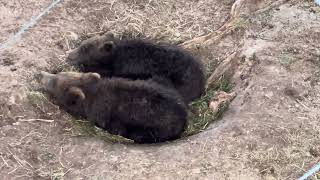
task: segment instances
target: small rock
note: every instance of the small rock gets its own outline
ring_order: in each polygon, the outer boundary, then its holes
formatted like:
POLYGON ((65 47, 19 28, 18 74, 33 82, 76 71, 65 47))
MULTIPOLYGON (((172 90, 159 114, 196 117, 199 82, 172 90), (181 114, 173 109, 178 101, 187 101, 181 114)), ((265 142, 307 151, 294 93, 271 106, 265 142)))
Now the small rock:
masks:
POLYGON ((236 126, 232 128, 232 133, 233 131, 232 137, 236 137, 242 135, 243 133, 243 131, 240 127, 236 126))
POLYGON ((274 28, 274 25, 272 24, 268 24, 267 28, 268 27, 270 29, 274 28))
POLYGON ((299 99, 300 98, 300 94, 297 89, 296 89, 292 87, 286 87, 284 90, 284 94, 290 97, 292 97, 296 99, 299 99))
POLYGON ((15 67, 13 67, 9 69, 13 72, 17 70, 17 68, 15 67))
POLYGON ((223 91, 220 91, 216 93, 216 94, 211 101, 209 107, 212 111, 216 112, 220 111, 219 110, 220 105, 221 105, 231 102, 231 100, 237 95, 234 93, 227 93, 223 91))
POLYGON ((320 149, 315 147, 311 147, 309 151, 310 154, 315 157, 319 157, 320 155, 320 149))
POLYGON ((201 170, 198 168, 194 169, 192 169, 192 174, 197 174, 201 173, 201 170))

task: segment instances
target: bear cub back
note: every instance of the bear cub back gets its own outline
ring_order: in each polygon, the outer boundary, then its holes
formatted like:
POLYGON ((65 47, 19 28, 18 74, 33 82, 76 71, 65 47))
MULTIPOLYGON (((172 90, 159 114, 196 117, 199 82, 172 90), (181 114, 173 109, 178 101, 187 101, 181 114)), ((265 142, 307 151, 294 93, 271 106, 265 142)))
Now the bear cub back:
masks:
POLYGON ((80 116, 94 123, 98 126, 106 130, 110 133, 119 135, 133 140, 138 143, 151 143, 162 142, 179 138, 185 127, 187 119, 187 114, 186 107, 180 95, 174 90, 170 89, 152 81, 140 81, 142 80, 132 81, 121 78, 115 78, 109 79, 100 77, 99 73, 87 73, 65 72, 53 74, 41 72, 40 82, 45 90, 55 99, 56 103, 65 109, 66 111, 75 116, 80 116))
POLYGON ((105 77, 119 77, 123 78, 144 80, 150 79, 168 87, 175 88, 183 98, 187 104, 199 97, 203 94, 205 85, 204 68, 201 62, 186 51, 176 46, 162 43, 163 44, 158 44, 148 41, 138 39, 124 40, 115 39, 110 33, 105 35, 92 37, 82 42, 80 46, 71 52, 66 60, 71 64, 79 67, 82 72, 96 72, 105 77))

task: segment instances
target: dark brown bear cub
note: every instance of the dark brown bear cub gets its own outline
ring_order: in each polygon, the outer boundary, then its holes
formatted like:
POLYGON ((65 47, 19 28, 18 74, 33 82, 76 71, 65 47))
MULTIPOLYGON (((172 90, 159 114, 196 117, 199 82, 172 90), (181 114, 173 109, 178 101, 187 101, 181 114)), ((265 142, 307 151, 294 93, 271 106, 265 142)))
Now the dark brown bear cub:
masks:
POLYGON ((205 81, 202 63, 194 58, 187 52, 173 45, 165 44, 157 44, 147 41, 137 39, 129 40, 120 40, 116 39, 110 34, 93 37, 82 42, 80 46, 69 54, 67 61, 73 65, 79 66, 81 71, 86 72, 96 72, 105 77, 122 77, 122 78, 146 80, 151 78, 155 81, 166 86, 177 89, 187 104, 193 100, 200 97, 204 91, 205 81))
POLYGON ((130 81, 125 79, 117 78, 108 79, 106 78, 100 78, 100 74, 93 73, 62 72, 58 74, 50 74, 42 71, 40 77, 40 82, 45 90, 52 95, 58 105, 62 107, 68 112, 73 115, 82 117, 93 122, 98 126, 113 134, 119 135, 133 140, 138 143, 151 143, 162 142, 179 138, 186 124, 187 113, 185 104, 179 94, 175 91, 151 81, 130 81))

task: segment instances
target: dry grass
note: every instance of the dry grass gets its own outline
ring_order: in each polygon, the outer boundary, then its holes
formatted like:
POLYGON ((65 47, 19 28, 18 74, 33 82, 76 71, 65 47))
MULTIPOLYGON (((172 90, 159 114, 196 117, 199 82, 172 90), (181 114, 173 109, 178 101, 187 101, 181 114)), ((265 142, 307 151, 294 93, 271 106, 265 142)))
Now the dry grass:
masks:
MULTIPOLYGON (((278 143, 270 147, 265 147, 259 143, 260 148, 258 148, 250 153, 241 155, 245 158, 249 158, 252 163, 259 169, 259 173, 263 175, 270 174, 276 177, 281 177, 286 179, 292 175, 287 172, 297 172, 302 175, 302 174, 307 172, 314 165, 318 163, 319 151, 319 146, 317 145, 318 137, 319 139, 317 132, 320 130, 310 131, 308 132, 307 130, 310 126, 307 124, 301 125, 301 128, 294 127, 290 124, 279 123, 277 127, 266 127, 266 129, 270 129, 269 131, 272 136, 276 139, 283 143, 278 143), (311 165, 304 162, 306 161, 312 161, 311 165)), ((314 174, 311 179, 317 179, 318 174, 314 174)))
MULTIPOLYGON (((72 14, 78 13, 84 15, 88 19, 82 26, 83 28, 74 33, 79 35, 80 37, 88 35, 90 36, 110 31, 118 35, 130 34, 133 37, 145 38, 169 42, 175 44, 183 42, 190 39, 210 33, 217 29, 227 20, 233 0, 221 1, 210 0, 206 1, 202 0, 198 1, 188 1, 180 0, 176 1, 172 0, 156 1, 151 0, 135 1, 120 1, 116 0, 111 2, 96 0, 94 1, 86 2, 80 1, 69 3, 66 7, 66 11, 72 14), (89 9, 86 7, 100 7, 97 9, 89 9), (219 16, 214 16, 214 14, 219 14, 219 16)), ((62 36, 70 36, 70 34, 65 34, 62 36)))
POLYGON ((204 95, 199 99, 191 103, 192 108, 197 112, 195 114, 191 113, 189 114, 188 121, 188 125, 184 134, 184 136, 187 136, 195 134, 200 132, 207 128, 210 124, 211 123, 220 118, 227 109, 229 104, 221 104, 217 112, 213 112, 209 107, 209 105, 212 99, 217 91, 222 91, 229 92, 232 90, 232 86, 229 81, 228 81, 223 78, 221 78, 221 82, 217 86, 212 88, 206 89, 205 95, 204 95))
POLYGON ((75 119, 74 117, 70 116, 65 118, 71 120, 72 127, 71 132, 72 136, 77 137, 82 137, 80 136, 89 137, 96 137, 103 140, 107 142, 116 143, 133 143, 133 141, 129 139, 127 139, 121 136, 115 135, 113 135, 97 127, 93 124, 89 122, 88 121, 75 119))

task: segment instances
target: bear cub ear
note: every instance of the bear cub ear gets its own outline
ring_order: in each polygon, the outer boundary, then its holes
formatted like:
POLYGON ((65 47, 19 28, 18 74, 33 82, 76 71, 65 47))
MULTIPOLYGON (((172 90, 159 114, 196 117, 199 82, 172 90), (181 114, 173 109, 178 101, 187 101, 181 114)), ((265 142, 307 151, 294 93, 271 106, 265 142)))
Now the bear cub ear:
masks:
POLYGON ((90 73, 89 76, 91 78, 97 80, 101 79, 101 78, 100 74, 96 73, 90 73))
POLYGON ((77 103, 80 100, 84 100, 86 97, 82 90, 80 88, 76 87, 71 87, 70 89, 69 87, 67 94, 68 92, 68 98, 67 102, 69 105, 73 105, 77 103))
POLYGON ((103 52, 107 52, 107 53, 111 52, 115 45, 113 41, 107 41, 105 42, 104 42, 100 50, 103 52))
POLYGON ((98 82, 101 78, 100 74, 96 73, 88 73, 84 76, 86 80, 84 80, 88 83, 94 83, 98 82))
POLYGON ((110 39, 114 39, 115 37, 113 33, 112 32, 108 32, 104 34, 103 33, 103 37, 110 40, 110 39))

